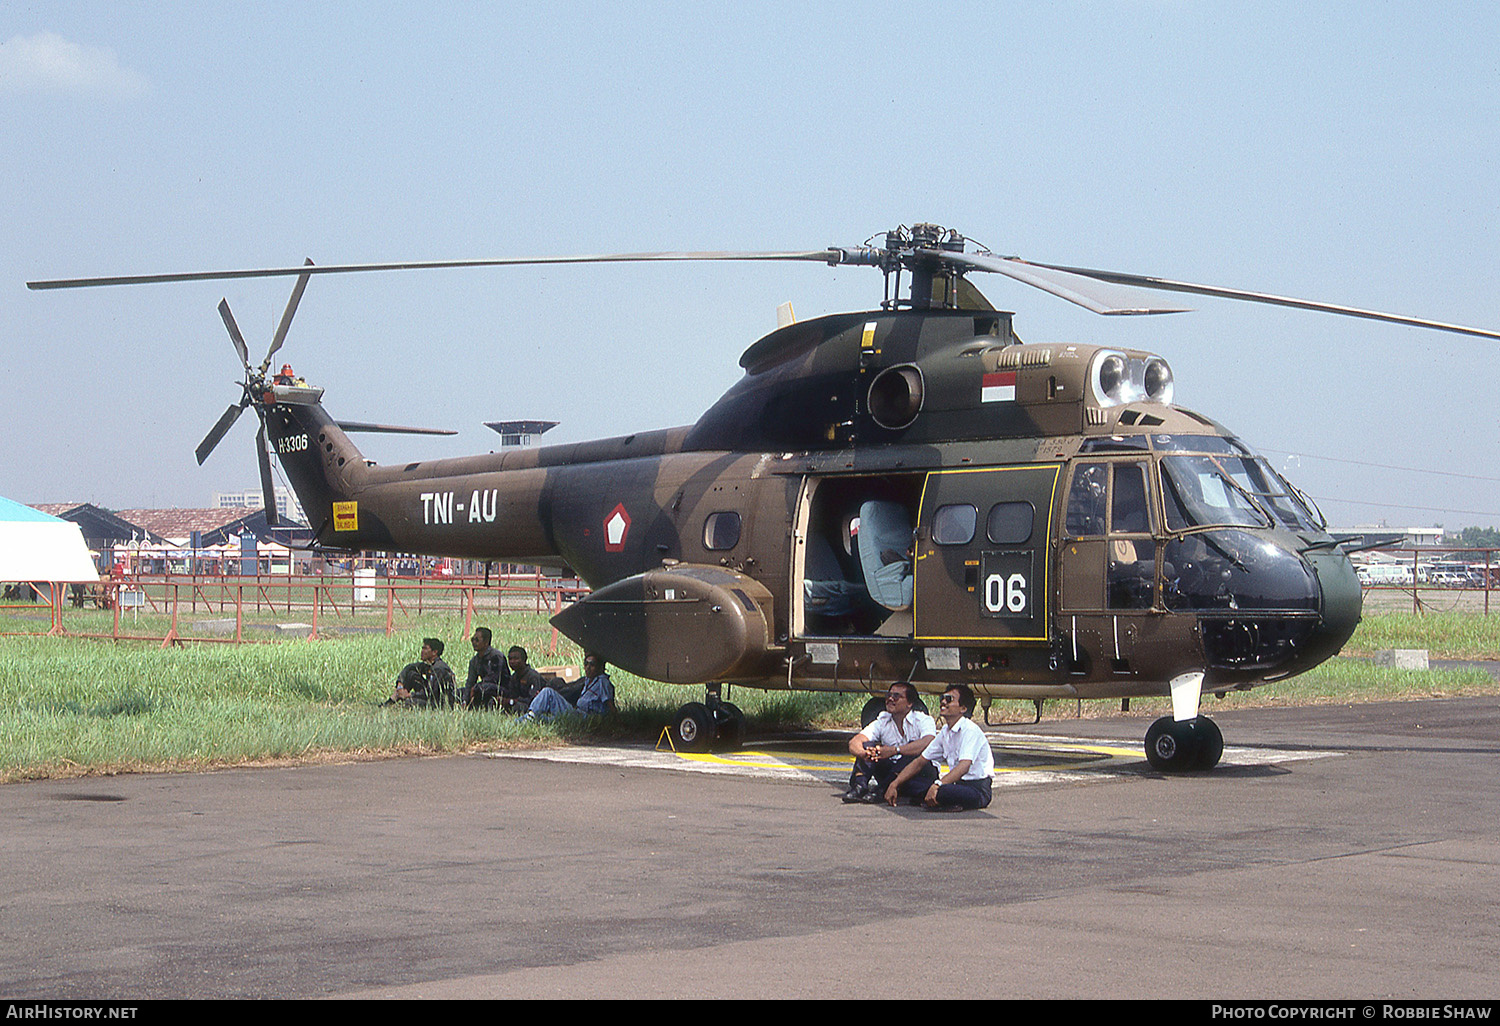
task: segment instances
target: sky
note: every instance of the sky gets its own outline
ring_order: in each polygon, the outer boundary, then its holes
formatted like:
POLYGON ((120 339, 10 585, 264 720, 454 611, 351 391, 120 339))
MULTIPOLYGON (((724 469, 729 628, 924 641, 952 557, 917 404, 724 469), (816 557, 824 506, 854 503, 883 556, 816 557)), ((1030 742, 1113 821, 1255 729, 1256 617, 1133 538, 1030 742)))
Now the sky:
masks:
MULTIPOLYGON (((113 509, 210 505, 215 492, 257 488, 253 419, 245 416, 200 469, 192 450, 238 392, 241 370, 215 306, 227 299, 258 363, 290 294, 287 279, 36 292, 29 279, 290 265, 672 250, 804 250, 857 245, 898 225, 941 223, 1004 255, 1177 278, 1500 329, 1500 6, 1462 2, 1259 3, 1171 0, 1010 3, 425 3, 49 3, 0 5, 0 354, 10 384, 0 425, 0 494, 25 502, 90 502, 113 509)), ((456 438, 357 435, 366 456, 385 463, 489 451, 499 444, 484 420, 559 420, 545 441, 568 442, 691 423, 739 378, 738 354, 776 325, 776 306, 789 300, 800 318, 878 306, 882 278, 870 268, 718 263, 453 270, 315 277, 278 358, 321 387, 334 418, 453 428, 456 438)), ((1500 391, 1493 372, 1500 342, 1196 296, 1190 313, 1148 318, 1101 317, 993 274, 974 280, 1028 342, 1091 342, 1153 350, 1173 365, 1178 403, 1225 423, 1316 499, 1333 525, 1500 526, 1500 391)))

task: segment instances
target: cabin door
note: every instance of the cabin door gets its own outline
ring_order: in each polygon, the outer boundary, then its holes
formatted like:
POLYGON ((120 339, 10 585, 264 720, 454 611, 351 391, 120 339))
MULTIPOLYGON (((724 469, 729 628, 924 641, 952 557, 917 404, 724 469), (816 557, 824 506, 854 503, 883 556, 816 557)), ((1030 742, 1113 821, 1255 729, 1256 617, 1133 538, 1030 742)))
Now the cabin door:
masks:
POLYGON ((989 468, 965 468, 928 473, 920 504, 915 566, 915 639, 922 642, 949 645, 965 642, 1047 643, 1052 583, 1049 558, 1055 495, 1060 479, 1060 464, 989 468))

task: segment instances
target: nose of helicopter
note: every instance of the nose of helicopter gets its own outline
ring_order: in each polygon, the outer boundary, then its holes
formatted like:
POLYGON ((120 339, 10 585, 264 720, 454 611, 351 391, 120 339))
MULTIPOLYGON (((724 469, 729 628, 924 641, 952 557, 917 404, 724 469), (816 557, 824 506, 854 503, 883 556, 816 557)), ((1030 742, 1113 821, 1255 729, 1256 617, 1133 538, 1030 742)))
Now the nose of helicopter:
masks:
POLYGON ((1319 550, 1304 554, 1318 581, 1321 613, 1319 625, 1304 647, 1304 655, 1313 655, 1319 662, 1337 654, 1352 635, 1362 616, 1362 589, 1352 564, 1346 555, 1339 551, 1319 550))

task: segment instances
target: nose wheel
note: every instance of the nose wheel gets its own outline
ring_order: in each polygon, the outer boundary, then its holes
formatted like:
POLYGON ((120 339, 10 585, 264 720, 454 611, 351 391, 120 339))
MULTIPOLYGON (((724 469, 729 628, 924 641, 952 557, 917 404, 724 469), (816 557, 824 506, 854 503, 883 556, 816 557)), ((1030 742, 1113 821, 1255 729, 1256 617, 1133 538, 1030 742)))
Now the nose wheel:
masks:
POLYGON ((1202 716, 1180 721, 1168 716, 1156 720, 1148 730, 1145 739, 1145 750, 1148 763, 1155 769, 1165 772, 1205 771, 1214 768, 1222 756, 1223 740, 1221 731, 1211 719, 1202 716))

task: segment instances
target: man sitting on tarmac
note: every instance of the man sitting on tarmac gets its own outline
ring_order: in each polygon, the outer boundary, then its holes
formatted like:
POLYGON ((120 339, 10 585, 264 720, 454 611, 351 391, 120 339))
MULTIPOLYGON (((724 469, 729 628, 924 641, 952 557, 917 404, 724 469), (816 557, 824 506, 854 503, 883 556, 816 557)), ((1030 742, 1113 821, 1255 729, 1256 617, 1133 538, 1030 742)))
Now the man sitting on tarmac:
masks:
MULTIPOLYGON (((881 801, 888 787, 909 761, 921 755, 936 736, 937 730, 932 716, 914 708, 919 696, 916 688, 908 682, 897 681, 889 686, 885 699, 885 710, 851 739, 849 749, 856 759, 848 788, 842 800, 846 803, 881 801)), ((920 801, 937 777, 936 767, 929 764, 902 786, 900 793, 914 802, 920 801)))
POLYGON ((950 767, 949 771, 931 784, 921 802, 927 807, 940 812, 986 808, 992 799, 993 754, 985 732, 970 718, 975 704, 973 692, 966 684, 950 685, 941 696, 940 715, 945 725, 922 754, 911 760, 887 788, 885 798, 890 805, 895 806, 902 785, 917 775, 924 766, 942 762, 950 767))

